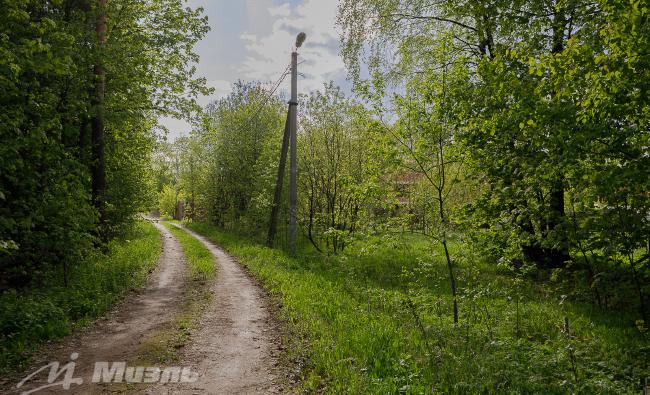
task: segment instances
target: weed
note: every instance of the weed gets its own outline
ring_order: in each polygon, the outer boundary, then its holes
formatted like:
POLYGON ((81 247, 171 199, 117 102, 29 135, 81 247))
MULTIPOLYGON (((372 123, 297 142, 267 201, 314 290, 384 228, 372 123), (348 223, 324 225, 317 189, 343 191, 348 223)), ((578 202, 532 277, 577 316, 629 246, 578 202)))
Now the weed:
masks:
MULTIPOLYGON (((459 291, 459 325, 454 327, 451 296, 442 249, 427 239, 408 234, 392 237, 390 243, 382 243, 379 238, 362 242, 335 256, 325 256, 305 250, 293 258, 282 252, 201 223, 190 223, 189 227, 219 244, 243 263, 282 303, 282 316, 294 336, 289 341, 288 354, 295 360, 307 360, 300 373, 303 390, 335 393, 430 393, 434 392, 471 393, 633 393, 639 391, 641 378, 648 376, 648 336, 634 327, 634 312, 595 310, 588 304, 561 298, 556 291, 527 277, 518 277, 487 264, 467 258, 457 263, 459 291), (570 337, 562 330, 570 320, 570 337)), ((454 255, 459 255, 464 247, 458 237, 448 245, 454 255)))

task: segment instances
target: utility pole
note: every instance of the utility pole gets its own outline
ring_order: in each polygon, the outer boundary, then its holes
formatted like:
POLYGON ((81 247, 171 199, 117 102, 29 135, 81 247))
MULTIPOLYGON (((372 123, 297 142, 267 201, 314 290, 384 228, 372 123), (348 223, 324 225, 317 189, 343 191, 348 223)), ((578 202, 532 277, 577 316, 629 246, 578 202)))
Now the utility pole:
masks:
POLYGON ((295 49, 292 53, 291 82, 291 101, 289 102, 290 108, 290 189, 289 193, 290 213, 290 217, 288 231, 288 237, 289 251, 291 255, 295 255, 296 251, 296 227, 297 193, 297 109, 298 105, 297 98, 297 51, 304 41, 306 37, 306 33, 300 32, 296 39, 295 49))
POLYGON ((295 48, 291 55, 291 96, 285 126, 285 130, 277 176, 268 234, 267 239, 267 243, 269 247, 273 247, 273 243, 276 231, 278 212, 280 204, 287 149, 287 145, 289 145, 290 157, 289 203, 289 213, 288 242, 289 250, 292 255, 296 253, 296 227, 297 223, 296 218, 297 194, 297 108, 298 104, 297 97, 297 50, 303 43, 306 37, 305 33, 301 33, 296 37, 295 48))

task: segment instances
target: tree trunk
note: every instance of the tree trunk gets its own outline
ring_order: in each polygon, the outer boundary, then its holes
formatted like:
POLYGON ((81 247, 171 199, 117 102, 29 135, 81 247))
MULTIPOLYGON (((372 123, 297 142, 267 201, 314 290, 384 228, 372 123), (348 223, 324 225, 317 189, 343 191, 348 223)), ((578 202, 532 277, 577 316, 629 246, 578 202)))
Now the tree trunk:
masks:
POLYGON ((563 175, 559 175, 552 187, 550 194, 550 200, 549 204, 550 212, 550 219, 548 223, 548 231, 556 231, 556 235, 559 239, 558 247, 552 248, 550 252, 549 261, 550 267, 561 267, 565 266, 565 262, 570 259, 568 242, 566 233, 564 229, 565 210, 564 187, 563 175))
MULTIPOLYGON (((565 262, 570 259, 568 242, 564 228, 565 213, 564 186, 564 175, 559 168, 559 173, 551 187, 550 193, 549 212, 548 231, 556 231, 559 238, 559 247, 550 249, 547 261, 550 267, 561 267, 565 266, 565 262)), ((562 52, 564 48, 565 30, 567 21, 565 8, 559 8, 554 15, 553 26, 553 44, 552 53, 555 54, 562 52)))
POLYGON ((438 195, 437 199, 439 204, 439 214, 443 230, 441 239, 443 246, 449 274, 449 277, 453 300, 453 312, 454 324, 457 324, 459 320, 456 282, 453 267, 453 263, 448 248, 446 235, 447 233, 448 220, 446 215, 444 202, 445 196, 443 192, 446 180, 445 171, 445 165, 443 151, 443 142, 441 138, 439 141, 439 151, 437 157, 438 159, 439 185, 435 186, 438 195))
MULTIPOLYGON (((549 238, 549 233, 554 232, 554 236, 558 239, 555 247, 542 247, 541 242, 537 240, 530 244, 522 247, 523 254, 526 259, 533 262, 540 268, 557 268, 564 267, 570 258, 568 237, 566 231, 565 219, 564 178, 563 169, 558 166, 557 174, 549 189, 549 201, 546 213, 540 219, 540 238, 549 238)), ((551 54, 557 54, 563 52, 565 41, 565 30, 567 26, 566 7, 554 7, 553 19, 551 23, 552 33, 551 54)), ((557 153, 558 158, 563 156, 563 149, 560 147, 557 153)), ((534 229, 530 225, 529 233, 534 234, 534 229)), ((539 202, 544 200, 538 197, 539 202)))
POLYGON ((105 71, 101 51, 102 48, 106 42, 106 35, 107 27, 105 11, 107 0, 98 0, 97 16, 95 26, 95 30, 98 41, 98 50, 96 54, 96 62, 94 68, 94 85, 95 89, 92 102, 93 114, 91 122, 92 128, 92 195, 93 203, 98 211, 99 215, 100 224, 104 224, 106 220, 105 201, 106 183, 105 158, 104 104, 105 88, 105 71))

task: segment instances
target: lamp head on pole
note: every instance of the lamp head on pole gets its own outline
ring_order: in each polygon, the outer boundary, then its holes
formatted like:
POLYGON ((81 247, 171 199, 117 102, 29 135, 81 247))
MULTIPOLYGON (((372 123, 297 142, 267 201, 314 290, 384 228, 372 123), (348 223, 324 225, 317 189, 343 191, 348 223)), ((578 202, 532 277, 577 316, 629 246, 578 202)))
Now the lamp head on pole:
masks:
POLYGON ((301 46, 304 42, 306 38, 306 34, 303 32, 302 32, 297 35, 295 45, 296 49, 301 47, 301 46))

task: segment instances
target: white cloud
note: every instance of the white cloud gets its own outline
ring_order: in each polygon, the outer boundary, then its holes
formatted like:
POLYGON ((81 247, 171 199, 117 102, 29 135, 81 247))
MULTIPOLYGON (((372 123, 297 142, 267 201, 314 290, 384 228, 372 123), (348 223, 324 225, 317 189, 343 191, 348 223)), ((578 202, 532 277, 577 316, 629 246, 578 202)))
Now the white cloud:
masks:
MULTIPOLYGON (((305 76, 299 78, 299 94, 322 88, 323 83, 334 80, 340 84, 345 84, 344 64, 339 55, 338 36, 335 25, 338 1, 332 0, 246 0, 189 0, 192 7, 203 6, 213 28, 196 48, 201 58, 198 68, 200 75, 208 80, 208 86, 216 88, 213 95, 198 99, 201 106, 230 94, 232 84, 238 80, 257 80, 275 82, 290 62, 290 55, 297 33, 304 31, 307 35, 307 40, 299 51, 299 72, 305 76)), ((170 140, 191 131, 191 126, 183 121, 165 118, 159 121, 170 129, 170 140)), ((289 92, 289 78, 286 78, 279 91, 289 92)))
POLYGON ((274 17, 287 17, 289 16, 291 12, 291 8, 289 3, 286 3, 279 6, 269 8, 269 14, 274 17))
POLYGON ((337 7, 337 2, 333 1, 313 0, 305 0, 302 4, 294 5, 287 3, 269 8, 268 13, 275 18, 269 35, 253 34, 248 31, 244 32, 240 37, 245 44, 248 55, 244 60, 242 70, 247 79, 254 79, 275 81, 290 61, 290 55, 297 32, 304 31, 307 35, 307 40, 299 52, 300 61, 299 70, 306 77, 299 79, 299 92, 306 92, 321 88, 323 83, 340 76, 344 69, 344 64, 338 53, 338 37, 335 26, 337 7))

